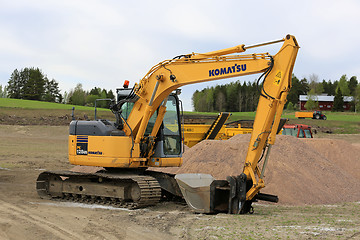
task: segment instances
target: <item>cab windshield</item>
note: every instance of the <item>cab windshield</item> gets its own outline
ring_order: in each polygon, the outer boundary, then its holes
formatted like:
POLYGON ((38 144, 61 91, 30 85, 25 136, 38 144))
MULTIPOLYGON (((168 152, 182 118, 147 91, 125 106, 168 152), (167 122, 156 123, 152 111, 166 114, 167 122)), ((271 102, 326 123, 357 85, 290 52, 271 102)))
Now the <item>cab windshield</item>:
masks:
POLYGON ((283 133, 281 134, 285 135, 289 135, 297 137, 297 131, 293 128, 283 128, 283 133))

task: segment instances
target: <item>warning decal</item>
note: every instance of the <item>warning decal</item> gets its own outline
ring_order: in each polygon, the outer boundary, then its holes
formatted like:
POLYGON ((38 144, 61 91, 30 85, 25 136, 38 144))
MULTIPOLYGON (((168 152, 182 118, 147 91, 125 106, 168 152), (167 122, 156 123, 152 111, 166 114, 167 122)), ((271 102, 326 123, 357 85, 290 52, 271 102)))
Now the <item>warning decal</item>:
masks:
POLYGON ((282 74, 281 70, 280 72, 279 70, 275 77, 275 79, 273 83, 276 85, 279 85, 281 80, 282 74))

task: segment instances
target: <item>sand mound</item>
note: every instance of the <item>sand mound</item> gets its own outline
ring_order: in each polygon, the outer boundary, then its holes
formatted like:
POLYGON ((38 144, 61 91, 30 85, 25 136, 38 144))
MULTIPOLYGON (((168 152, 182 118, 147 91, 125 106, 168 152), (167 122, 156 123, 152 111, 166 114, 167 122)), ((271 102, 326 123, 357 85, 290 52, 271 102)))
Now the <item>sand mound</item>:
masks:
MULTIPOLYGON (((328 139, 298 139, 291 136, 285 136, 279 135, 271 151, 268 165, 265 175, 265 182, 266 186, 262 192, 278 195, 281 203, 286 204, 330 204, 342 202, 360 201, 360 186, 358 183, 360 179, 360 163, 359 148, 344 141, 328 139)), ((250 135, 237 135, 226 141, 204 141, 187 150, 184 154, 184 162, 182 168, 170 169, 162 169, 160 170, 174 173, 207 173, 212 175, 217 179, 225 179, 229 175, 237 175, 241 173, 246 155, 250 135)))

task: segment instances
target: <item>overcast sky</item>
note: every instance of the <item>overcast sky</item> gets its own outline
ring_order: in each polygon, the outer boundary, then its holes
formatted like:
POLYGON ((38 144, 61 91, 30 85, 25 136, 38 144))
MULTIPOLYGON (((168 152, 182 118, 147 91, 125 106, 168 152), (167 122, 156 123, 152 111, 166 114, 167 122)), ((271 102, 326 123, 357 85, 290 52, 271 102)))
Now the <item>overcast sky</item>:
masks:
MULTIPOLYGON (((6 85, 13 70, 28 67, 39 67, 51 79, 58 80, 61 91, 68 91, 78 83, 82 83, 85 90, 90 90, 94 86, 114 90, 123 85, 124 80, 130 80, 130 86, 139 81, 151 67, 161 61, 182 54, 194 52, 207 52, 242 44, 249 45, 283 38, 288 33, 295 35, 301 48, 294 69, 294 74, 299 78, 307 77, 311 74, 319 75, 319 80, 337 80, 344 74, 360 77, 360 32, 358 28, 360 24, 360 1, 310 0, 297 1, 263 0, 254 1, 226 0, 216 1, 206 0, 157 1, 75 0, 0 0, 0 85, 6 85)), ((215 82, 192 85, 183 88, 182 98, 186 110, 191 110, 191 97, 194 90, 218 84, 227 83, 231 80, 220 80, 215 82)), ((256 75, 234 79, 244 81, 254 81, 256 75)), ((255 52, 273 51, 260 49, 255 52)))

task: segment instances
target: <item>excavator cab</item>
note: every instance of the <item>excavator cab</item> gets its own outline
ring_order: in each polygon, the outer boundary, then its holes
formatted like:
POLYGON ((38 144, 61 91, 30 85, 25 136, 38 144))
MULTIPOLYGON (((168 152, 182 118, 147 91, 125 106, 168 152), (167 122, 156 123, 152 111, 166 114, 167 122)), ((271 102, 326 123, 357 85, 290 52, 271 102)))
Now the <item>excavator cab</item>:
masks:
MULTIPOLYGON (((162 125, 159 130, 156 140, 155 150, 153 156, 154 157, 162 158, 173 157, 182 157, 182 147, 181 128, 181 124, 179 106, 179 100, 176 94, 171 94, 168 98, 166 104, 166 112, 163 121, 162 125)), ((151 118, 145 132, 145 136, 149 135, 156 120, 157 116, 157 111, 151 118)))
MULTIPOLYGON (((155 143, 154 150, 152 157, 157 158, 162 158, 181 157, 183 148, 182 139, 181 117, 180 108, 180 101, 176 93, 173 93, 168 96, 165 106, 166 106, 166 112, 164 116, 162 124, 160 128, 156 137, 155 143)), ((121 110, 122 116, 126 121, 135 103, 128 101, 121 104, 121 110)), ((144 134, 144 140, 150 135, 155 124, 156 120, 158 116, 158 109, 152 116, 149 121, 144 134)), ((127 97, 129 93, 129 89, 126 88, 122 89, 117 89, 118 102, 127 97)), ((144 152, 147 152, 144 150, 148 147, 146 143, 142 147, 144 152)))

